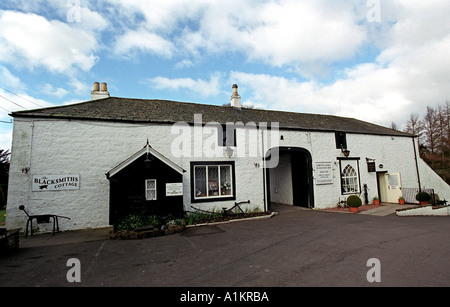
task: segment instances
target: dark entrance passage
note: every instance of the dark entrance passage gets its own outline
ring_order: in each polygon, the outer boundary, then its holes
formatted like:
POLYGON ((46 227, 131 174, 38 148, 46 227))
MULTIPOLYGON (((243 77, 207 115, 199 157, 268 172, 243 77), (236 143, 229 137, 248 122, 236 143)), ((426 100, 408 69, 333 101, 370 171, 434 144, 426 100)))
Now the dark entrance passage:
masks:
POLYGON ((270 203, 272 202, 309 208, 314 208, 313 182, 312 171, 312 158, 310 153, 306 149, 290 147, 279 147, 268 151, 267 158, 269 162, 276 154, 275 150, 278 150, 279 156, 278 164, 274 168, 266 169, 267 181, 267 193, 269 208, 270 210, 270 203))
POLYGON ((158 157, 150 153, 143 153, 141 151, 127 161, 124 161, 123 165, 108 173, 108 178, 110 181, 110 224, 114 225, 120 220, 130 214, 149 215, 156 215, 165 216, 170 214, 174 216, 180 216, 184 214, 183 201, 182 193, 173 193, 173 191, 167 191, 167 187, 172 187, 175 185, 182 186, 182 173, 176 169, 167 164, 158 157))

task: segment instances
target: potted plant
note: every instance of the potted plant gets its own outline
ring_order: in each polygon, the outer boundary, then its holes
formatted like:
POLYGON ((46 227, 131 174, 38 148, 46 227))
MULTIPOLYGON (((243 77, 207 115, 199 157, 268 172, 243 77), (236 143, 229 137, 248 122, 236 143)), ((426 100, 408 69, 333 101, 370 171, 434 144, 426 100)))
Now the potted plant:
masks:
POLYGON ((374 197, 373 200, 373 204, 376 206, 380 205, 380 201, 378 197, 374 197))
POLYGON ((405 204, 405 200, 404 197, 400 196, 402 197, 399 197, 398 201, 400 205, 404 205, 405 204))
POLYGON ((362 204, 362 200, 357 196, 356 195, 352 195, 347 198, 347 205, 349 206, 350 212, 357 213, 358 213, 359 209, 359 208, 362 204))
POLYGON ((424 205, 428 204, 428 203, 431 199, 430 193, 429 195, 428 193, 423 191, 416 194, 416 200, 419 201, 420 205, 424 205))

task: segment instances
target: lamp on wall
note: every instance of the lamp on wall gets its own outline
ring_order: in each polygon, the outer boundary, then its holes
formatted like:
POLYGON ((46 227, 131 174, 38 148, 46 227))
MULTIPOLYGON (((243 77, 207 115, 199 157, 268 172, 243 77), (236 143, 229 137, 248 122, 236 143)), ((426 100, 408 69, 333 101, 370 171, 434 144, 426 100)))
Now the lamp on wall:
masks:
POLYGON ((225 149, 226 155, 227 153, 228 158, 232 158, 234 153, 234 151, 230 146, 226 146, 228 147, 225 149))
POLYGON ((350 153, 351 152, 347 149, 343 149, 345 148, 342 146, 341 147, 341 151, 344 155, 345 157, 349 157, 350 153))

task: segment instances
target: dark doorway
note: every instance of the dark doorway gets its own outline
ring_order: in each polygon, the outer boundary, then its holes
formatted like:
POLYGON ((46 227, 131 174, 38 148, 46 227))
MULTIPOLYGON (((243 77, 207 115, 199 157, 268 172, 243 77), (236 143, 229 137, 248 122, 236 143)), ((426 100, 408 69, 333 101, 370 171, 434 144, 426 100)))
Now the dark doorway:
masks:
POLYGON ((183 196, 167 196, 166 189, 166 184, 182 183, 182 175, 166 164, 154 156, 150 155, 151 161, 151 165, 146 165, 147 154, 143 154, 120 171, 109 178, 110 182, 110 224, 113 225, 123 218, 130 214, 151 215, 158 215, 162 216, 170 214, 176 216, 183 215, 183 196))
POLYGON ((276 154, 275 150, 278 150, 279 158, 279 163, 272 169, 266 169, 267 184, 266 188, 269 208, 272 201, 307 208, 314 208, 313 182, 312 171, 312 158, 310 153, 306 149, 290 147, 279 147, 268 151, 267 160, 270 161, 276 154))

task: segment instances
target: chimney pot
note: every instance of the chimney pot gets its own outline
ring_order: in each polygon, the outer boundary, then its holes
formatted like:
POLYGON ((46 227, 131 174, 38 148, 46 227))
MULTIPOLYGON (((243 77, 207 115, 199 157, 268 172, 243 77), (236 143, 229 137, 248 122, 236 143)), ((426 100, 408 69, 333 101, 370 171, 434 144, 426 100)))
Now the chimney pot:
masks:
POLYGON ((91 100, 94 100, 108 98, 110 97, 109 93, 107 90, 107 84, 105 83, 101 83, 101 92, 100 89, 100 83, 95 81, 93 91, 91 91, 91 100))
POLYGON ((239 85, 235 84, 232 86, 233 90, 233 95, 231 97, 231 106, 237 108, 241 109, 241 97, 238 93, 238 86, 239 85))

